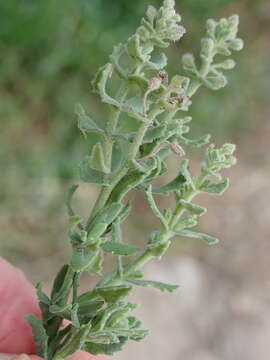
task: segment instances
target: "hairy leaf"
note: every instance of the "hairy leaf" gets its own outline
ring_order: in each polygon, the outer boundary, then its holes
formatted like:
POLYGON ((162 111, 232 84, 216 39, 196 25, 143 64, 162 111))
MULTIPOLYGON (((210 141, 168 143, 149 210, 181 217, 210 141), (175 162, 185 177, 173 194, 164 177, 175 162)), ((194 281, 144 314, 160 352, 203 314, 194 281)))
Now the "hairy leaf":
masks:
POLYGON ((37 354, 42 357, 47 358, 48 346, 48 337, 44 328, 42 320, 32 315, 26 317, 27 320, 31 326, 35 343, 36 343, 37 349, 37 354))
POLYGON ((194 238, 200 239, 206 241, 209 245, 213 245, 219 242, 220 241, 216 238, 209 235, 197 232, 195 232, 188 230, 183 230, 179 231, 175 231, 175 234, 180 236, 194 238))
POLYGON ((130 256, 135 254, 139 249, 138 247, 122 243, 112 242, 114 241, 109 241, 102 245, 102 247, 105 252, 109 252, 114 254, 117 255, 125 255, 130 256))
POLYGON ((179 286, 180 285, 175 285, 167 284, 162 282, 147 280, 137 280, 133 279, 135 280, 127 280, 131 283, 138 286, 142 286, 144 287, 148 286, 152 286, 162 291, 172 292, 178 288, 179 286))

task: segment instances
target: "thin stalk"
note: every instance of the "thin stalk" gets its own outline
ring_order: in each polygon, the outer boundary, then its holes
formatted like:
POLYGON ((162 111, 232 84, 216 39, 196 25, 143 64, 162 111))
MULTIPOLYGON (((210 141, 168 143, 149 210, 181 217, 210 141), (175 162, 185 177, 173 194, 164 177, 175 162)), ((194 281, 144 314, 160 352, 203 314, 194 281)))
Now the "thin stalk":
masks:
POLYGON ((91 222, 94 217, 105 205, 112 191, 116 185, 122 178, 127 173, 128 169, 125 165, 114 175, 114 178, 110 186, 103 186, 99 194, 99 196, 96 202, 87 222, 86 229, 88 229, 91 222))

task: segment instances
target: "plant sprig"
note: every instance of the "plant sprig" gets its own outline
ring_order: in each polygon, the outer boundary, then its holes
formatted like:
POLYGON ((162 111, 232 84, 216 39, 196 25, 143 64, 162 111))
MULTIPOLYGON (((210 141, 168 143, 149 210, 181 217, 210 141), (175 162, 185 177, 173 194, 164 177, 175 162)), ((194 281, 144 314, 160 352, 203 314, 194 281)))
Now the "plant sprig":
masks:
POLYGON ((173 292, 178 286, 145 279, 141 269, 150 259, 162 257, 175 237, 197 238, 214 245, 218 240, 211 236, 190 230, 197 225, 198 220, 207 210, 192 201, 201 192, 220 195, 227 189, 229 181, 222 178, 221 171, 235 164, 234 145, 230 144, 217 148, 212 143, 206 150, 199 176, 193 174, 186 153, 189 146, 200 147, 210 142, 209 134, 195 140, 187 137, 191 118, 182 113, 188 111, 192 97, 203 84, 214 91, 224 87, 227 81, 223 71, 234 67, 235 63, 231 58, 221 62, 216 56, 230 56, 232 50, 241 50, 243 43, 237 36, 238 15, 216 21, 208 19, 206 35, 201 42, 200 60, 196 61, 192 54, 185 54, 182 59, 182 67, 185 74, 170 77, 166 70, 167 58, 163 50, 173 42, 180 40, 185 33, 180 16, 174 9, 174 0, 164 0, 163 5, 159 10, 149 6, 140 26, 126 43, 115 46, 109 62, 100 68, 91 85, 111 114, 104 125, 91 118, 81 105, 77 105, 78 126, 87 141, 88 153, 80 164, 80 173, 82 181, 101 185, 101 191, 88 219, 85 223, 72 207, 72 198, 78 186, 72 186, 68 195, 67 204, 69 219, 69 233, 72 249, 71 261, 61 268, 55 279, 50 297, 43 292, 41 284, 36 287, 43 318, 28 317, 36 341, 38 354, 48 360, 61 360, 80 349, 96 354, 112 354, 120 350, 129 339, 138 341, 144 338, 148 332, 140 328, 140 321, 129 313, 137 306, 124 300, 135 286, 153 286, 163 291, 173 292), (120 226, 130 213, 133 204, 126 201, 126 195, 135 188, 144 193, 152 211, 159 221, 161 227, 151 233, 143 251, 125 242, 120 226), (166 161, 171 154, 179 157, 179 170, 173 180, 159 187, 153 186, 153 181, 167 172, 166 161), (101 279, 94 288, 82 294, 78 294, 79 279, 84 272, 99 274, 101 279), (175 207, 161 210, 154 194, 174 196, 175 207), (106 253, 115 254, 116 268, 107 274, 102 271, 106 253), (63 325, 65 320, 69 321, 69 325, 63 325), (117 92, 113 86, 116 82, 117 92))

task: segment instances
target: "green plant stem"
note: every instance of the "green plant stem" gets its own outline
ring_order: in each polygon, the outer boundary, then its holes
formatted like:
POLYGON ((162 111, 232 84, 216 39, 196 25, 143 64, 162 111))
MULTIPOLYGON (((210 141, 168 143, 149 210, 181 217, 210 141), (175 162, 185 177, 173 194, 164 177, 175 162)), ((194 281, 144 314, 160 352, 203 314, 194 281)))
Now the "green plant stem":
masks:
POLYGON ((90 215, 86 225, 86 229, 88 229, 90 224, 92 220, 95 216, 105 205, 112 191, 116 185, 128 171, 128 167, 124 165, 119 171, 114 174, 114 178, 110 186, 102 186, 102 188, 97 199, 93 209, 90 215))
POLYGON ((134 139, 132 144, 131 147, 129 155, 129 159, 131 160, 135 158, 136 156, 143 139, 144 136, 148 127, 147 125, 143 123, 140 127, 137 134, 134 139))

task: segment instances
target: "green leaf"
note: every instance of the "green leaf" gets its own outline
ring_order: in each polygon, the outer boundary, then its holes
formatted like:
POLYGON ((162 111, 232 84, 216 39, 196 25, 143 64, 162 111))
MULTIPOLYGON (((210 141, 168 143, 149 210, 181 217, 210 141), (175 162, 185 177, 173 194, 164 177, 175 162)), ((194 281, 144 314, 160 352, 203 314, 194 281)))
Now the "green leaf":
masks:
POLYGON ((88 156, 84 158, 79 167, 80 175, 81 180, 85 182, 90 183, 102 185, 108 185, 109 181, 103 172, 95 170, 90 167, 90 157, 88 156))
POLYGON ((49 309, 50 309, 50 313, 51 312, 54 314, 62 314, 66 312, 67 312, 67 313, 71 311, 72 307, 72 305, 70 304, 60 305, 55 304, 51 305, 49 309))
POLYGON ((112 330, 114 334, 117 334, 117 336, 126 336, 133 340, 138 341, 139 341, 145 338, 149 333, 149 331, 148 330, 140 329, 133 329, 115 328, 110 329, 112 330))
POLYGON ((160 211, 157 206, 152 194, 152 185, 149 185, 147 190, 146 193, 147 199, 152 210, 155 215, 160 221, 162 225, 163 225, 165 229, 168 229, 168 223, 161 212, 160 211))
POLYGON ((114 106, 118 108, 120 108, 120 106, 119 102, 114 99, 109 95, 107 94, 106 87, 108 81, 112 74, 113 70, 113 66, 111 63, 107 63, 106 65, 100 68, 96 76, 92 82, 92 85, 95 92, 99 93, 103 102, 114 106))
POLYGON ((191 203, 184 200, 179 200, 179 202, 185 210, 189 211, 192 214, 198 216, 202 216, 207 210, 207 209, 196 204, 191 203))
POLYGON ((183 136, 182 135, 180 139, 184 142, 184 144, 191 146, 198 147, 200 147, 204 145, 209 143, 210 139, 211 136, 208 134, 205 135, 197 139, 189 139, 183 136))
POLYGON ((101 210, 94 218, 89 225, 87 229, 89 233, 97 224, 103 223, 109 225, 110 225, 119 214, 123 207, 123 205, 119 202, 112 202, 111 204, 102 209, 101 210))
POLYGON ((109 252, 114 254, 117 255, 123 255, 130 256, 135 254, 139 249, 138 247, 129 245, 128 244, 113 242, 115 241, 109 241, 102 245, 102 247, 105 252, 109 252))
POLYGON ((112 331, 104 330, 102 331, 94 332, 90 333, 87 339, 87 341, 97 344, 108 344, 119 343, 118 336, 113 333, 112 331))
POLYGON ((72 306, 71 313, 71 319, 72 323, 76 328, 80 328, 80 323, 78 315, 78 311, 79 305, 80 304, 76 303, 72 306))
POLYGON ((110 197, 110 201, 121 201, 126 194, 132 189, 142 183, 146 176, 146 175, 147 174, 136 171, 132 171, 126 175, 115 187, 110 197))
POLYGON ((148 60, 149 56, 144 55, 142 46, 140 46, 140 38, 138 34, 135 34, 129 38, 127 42, 127 51, 130 56, 143 63, 144 62, 148 60))
POLYGON ((78 117, 78 127, 84 135, 86 131, 87 132, 95 132, 104 133, 97 125, 94 120, 93 120, 88 116, 87 116, 85 111, 82 105, 80 104, 76 104, 75 111, 78 117))
POLYGON ((143 143, 151 143, 158 138, 159 138, 165 135, 166 127, 166 126, 162 124, 162 125, 155 126, 153 127, 149 127, 143 139, 143 143))
POLYGON ((167 66, 167 58, 165 54, 163 53, 161 53, 159 57, 153 61, 147 61, 145 67, 152 70, 161 70, 165 67, 167 66))
POLYGON ((126 342, 128 339, 128 337, 119 337, 119 343, 111 344, 104 344, 86 343, 84 350, 85 350, 93 355, 105 354, 106 355, 112 355, 116 352, 117 352, 121 351, 123 346, 126 342))
POLYGON ((190 216, 189 216, 182 218, 180 222, 176 225, 175 230, 179 231, 187 228, 191 228, 197 225, 198 223, 197 217, 196 215, 192 215, 190 216))
POLYGON ((132 206, 130 201, 128 201, 124 206, 120 213, 119 212, 118 218, 120 222, 120 223, 124 221, 128 216, 129 215, 132 208, 132 206))
POLYGON ((66 204, 68 211, 69 216, 74 216, 75 214, 72 208, 71 203, 73 197, 76 190, 78 189, 79 185, 77 185, 73 184, 68 190, 66 204))
POLYGON ((88 237, 90 239, 96 239, 102 236, 104 232, 105 232, 108 225, 108 224, 101 222, 102 223, 97 223, 91 230, 90 232, 89 230, 88 237))
POLYGON ((170 193, 174 191, 180 190, 181 188, 187 181, 185 177, 182 173, 182 171, 180 171, 178 175, 170 182, 167 184, 160 187, 156 188, 153 189, 153 193, 168 195, 170 193))
POLYGON ((70 338, 64 346, 63 346, 58 350, 54 356, 54 360, 60 360, 64 359, 79 350, 82 349, 87 339, 87 337, 90 331, 91 326, 91 322, 90 324, 83 325, 78 329, 75 330, 70 338))
POLYGON ((109 303, 113 303, 116 302, 125 297, 131 292, 132 288, 131 286, 127 285, 120 285, 118 286, 114 286, 100 287, 95 289, 94 291, 94 295, 98 295, 102 297, 105 301, 109 303))
POLYGON ((211 194, 221 195, 225 192, 229 185, 229 179, 227 179, 220 183, 213 183, 208 180, 205 181, 200 188, 200 190, 206 193, 211 194))
POLYGON ((103 306, 104 305, 104 301, 99 298, 97 299, 93 299, 91 293, 91 297, 88 301, 87 294, 89 293, 86 293, 82 295, 77 299, 79 304, 78 313, 79 318, 85 319, 89 319, 93 317, 103 306))
POLYGON ((112 154, 111 167, 112 171, 117 171, 123 164, 123 163, 127 156, 129 144, 127 140, 123 138, 119 135, 114 135, 114 142, 112 154))
POLYGON ((50 305, 51 302, 48 296, 42 291, 42 287, 43 287, 42 283, 38 283, 36 286, 38 299, 39 299, 39 302, 47 305, 50 305))
POLYGON ((180 231, 175 231, 175 234, 180 236, 194 238, 200 239, 206 241, 209 245, 213 245, 219 242, 220 241, 216 238, 206 234, 195 232, 188 230, 182 230, 180 231))
POLYGON ((190 174, 189 167, 189 160, 185 159, 181 161, 181 167, 182 173, 185 178, 187 182, 187 184, 189 184, 193 190, 196 190, 196 187, 194 182, 193 179, 192 175, 190 174))
POLYGON ((101 275, 102 273, 102 267, 104 259, 103 255, 103 251, 102 250, 98 250, 93 256, 86 269, 86 271, 92 272, 96 274, 101 275))
POLYGON ((140 286, 146 287, 147 286, 152 286, 162 291, 162 292, 166 291, 168 292, 172 292, 179 288, 179 285, 173 285, 161 282, 156 281, 144 280, 138 280, 134 279, 136 280, 129 280, 127 281, 135 285, 140 286))
POLYGON ((60 299, 65 297, 68 293, 71 287, 73 279, 73 275, 74 275, 70 268, 70 266, 66 264, 61 268, 56 277, 54 281, 52 290, 51 295, 53 302, 60 299))
POLYGON ((48 347, 48 337, 44 328, 42 320, 38 318, 33 315, 25 316, 27 320, 31 326, 34 340, 35 341, 37 354, 43 358, 47 359, 48 347))
POLYGON ((107 166, 105 158, 105 154, 101 143, 99 142, 100 143, 96 143, 93 147, 90 158, 90 167, 94 169, 95 170, 100 171, 106 174, 108 174, 110 171, 109 167, 107 166))
POLYGON ((96 262, 96 258, 97 254, 91 250, 87 248, 83 248, 74 247, 73 250, 71 259, 70 264, 71 267, 74 272, 80 272, 85 270, 89 268, 91 268, 92 264, 96 262))

